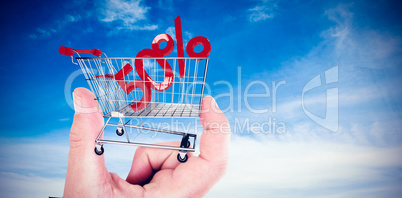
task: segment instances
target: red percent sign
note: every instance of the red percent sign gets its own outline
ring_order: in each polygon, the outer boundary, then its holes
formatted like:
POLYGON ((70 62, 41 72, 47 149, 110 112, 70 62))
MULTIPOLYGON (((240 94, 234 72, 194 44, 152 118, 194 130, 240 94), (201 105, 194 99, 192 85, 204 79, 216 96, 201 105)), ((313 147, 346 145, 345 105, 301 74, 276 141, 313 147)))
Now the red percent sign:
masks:
MULTIPOLYGON (((115 79, 127 95, 136 88, 140 88, 143 93, 142 99, 131 106, 134 111, 140 110, 146 107, 152 99, 152 89, 159 91, 163 91, 169 88, 172 84, 174 79, 174 75, 170 64, 164 59, 155 59, 162 68, 164 72, 164 81, 160 83, 155 82, 149 75, 144 68, 143 63, 143 57, 160 58, 168 55, 174 50, 174 42, 170 35, 166 34, 159 34, 153 40, 151 49, 143 49, 135 56, 139 58, 135 60, 135 68, 137 73, 142 80, 135 80, 129 83, 124 80, 124 77, 134 69, 128 62, 120 71, 115 74, 109 74, 96 77, 111 78, 115 79), (166 47, 162 49, 160 48, 160 44, 165 41, 167 43, 166 47)), ((194 60, 202 60, 210 54, 211 46, 207 38, 200 36, 198 36, 191 39, 186 46, 186 51, 189 57, 194 57, 194 60), (203 45, 203 49, 200 53, 193 52, 196 45, 203 45)), ((185 74, 185 66, 183 41, 180 15, 175 20, 175 26, 177 45, 179 72, 181 79, 185 74)))

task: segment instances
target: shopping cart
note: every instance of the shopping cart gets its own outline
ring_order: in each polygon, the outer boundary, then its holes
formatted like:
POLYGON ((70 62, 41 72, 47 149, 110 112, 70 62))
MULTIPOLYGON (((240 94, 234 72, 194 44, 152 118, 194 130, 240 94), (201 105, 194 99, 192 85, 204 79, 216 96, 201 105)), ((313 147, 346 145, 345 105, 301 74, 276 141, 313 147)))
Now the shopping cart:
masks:
POLYGON ((195 152, 196 140, 197 135, 193 133, 146 127, 142 125, 134 125, 130 122, 133 118, 138 119, 147 118, 196 118, 200 116, 201 104, 204 90, 209 58, 207 57, 156 57, 107 57, 105 53, 97 49, 89 50, 81 50, 64 47, 60 47, 59 52, 63 55, 71 56, 73 63, 80 66, 83 73, 103 112, 104 116, 107 120, 100 132, 95 141, 95 153, 101 156, 104 152, 104 144, 108 143, 113 144, 129 145, 165 149, 179 150, 177 158, 180 162, 186 162, 188 158, 187 152, 195 152), (139 130, 146 130, 176 135, 181 137, 181 141, 180 145, 174 146, 167 146, 147 143, 131 142, 126 130, 127 127, 139 130), (101 138, 104 133, 107 126, 111 126, 116 127, 116 133, 119 137, 125 134, 126 141, 107 140, 101 138), (79 53, 90 53, 97 57, 81 57, 79 53), (119 120, 117 123, 111 123, 111 119, 119 120))

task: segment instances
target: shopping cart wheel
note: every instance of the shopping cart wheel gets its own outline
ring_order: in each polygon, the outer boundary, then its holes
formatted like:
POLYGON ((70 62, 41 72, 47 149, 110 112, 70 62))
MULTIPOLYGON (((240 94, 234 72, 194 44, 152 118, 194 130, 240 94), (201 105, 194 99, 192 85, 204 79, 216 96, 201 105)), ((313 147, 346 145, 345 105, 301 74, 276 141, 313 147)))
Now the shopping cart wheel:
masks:
POLYGON ((97 155, 101 155, 105 152, 104 151, 103 145, 97 146, 99 145, 96 145, 94 150, 97 155))
POLYGON ((185 154, 184 155, 182 158, 181 154, 182 156, 183 154, 179 153, 178 152, 177 158, 179 162, 184 163, 188 160, 188 156, 189 155, 185 154))
POLYGON ((185 135, 182 139, 180 147, 183 148, 189 148, 190 146, 189 135, 187 135, 189 134, 185 135))
POLYGON ((122 136, 124 133, 124 131, 121 127, 120 129, 118 128, 116 129, 116 133, 118 136, 122 136))

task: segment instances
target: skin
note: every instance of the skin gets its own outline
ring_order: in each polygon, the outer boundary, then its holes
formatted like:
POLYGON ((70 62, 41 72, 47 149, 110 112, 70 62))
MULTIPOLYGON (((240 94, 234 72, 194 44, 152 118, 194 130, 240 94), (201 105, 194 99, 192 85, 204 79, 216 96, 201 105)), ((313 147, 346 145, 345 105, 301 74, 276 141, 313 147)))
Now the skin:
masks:
MULTIPOLYGON (((213 98, 208 96, 203 99, 200 120, 204 130, 201 136, 200 145, 200 156, 189 155, 187 163, 180 163, 177 159, 177 151, 139 147, 136 150, 131 169, 126 179, 120 178, 117 174, 108 172, 105 166, 104 155, 99 156, 94 153, 95 140, 104 123, 103 115, 94 96, 89 90, 82 88, 77 88, 73 94, 75 110, 74 121, 70 133, 70 146, 67 171, 64 192, 64 197, 203 197, 225 173, 227 168, 230 137, 230 128, 228 120, 220 110, 213 98)), ((160 144, 179 146, 180 142, 169 142, 160 144)))

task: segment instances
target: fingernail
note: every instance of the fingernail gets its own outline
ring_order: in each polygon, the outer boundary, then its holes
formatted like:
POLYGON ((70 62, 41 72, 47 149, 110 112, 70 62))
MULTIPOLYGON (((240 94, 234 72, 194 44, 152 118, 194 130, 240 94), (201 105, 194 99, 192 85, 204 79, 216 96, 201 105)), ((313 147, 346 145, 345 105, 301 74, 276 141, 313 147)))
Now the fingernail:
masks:
POLYGON ((82 103, 82 98, 75 93, 73 91, 73 99, 74 105, 74 109, 76 113, 79 113, 81 109, 83 104, 82 103))
POLYGON ((218 105, 213 97, 211 97, 210 106, 210 108, 213 112, 218 113, 220 112, 220 109, 218 105))
POLYGON ((214 98, 212 98, 211 103, 211 107, 218 109, 219 109, 219 107, 214 98))

